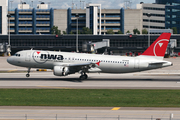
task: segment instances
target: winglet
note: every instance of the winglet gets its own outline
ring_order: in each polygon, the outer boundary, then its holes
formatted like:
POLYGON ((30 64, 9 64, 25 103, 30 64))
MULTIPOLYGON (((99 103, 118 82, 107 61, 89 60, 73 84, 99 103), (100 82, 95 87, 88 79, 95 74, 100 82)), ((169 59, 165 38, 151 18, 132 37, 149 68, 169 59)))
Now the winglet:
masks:
POLYGON ((151 45, 142 55, 139 56, 151 56, 163 58, 165 54, 169 41, 170 37, 171 37, 171 33, 162 33, 151 45))

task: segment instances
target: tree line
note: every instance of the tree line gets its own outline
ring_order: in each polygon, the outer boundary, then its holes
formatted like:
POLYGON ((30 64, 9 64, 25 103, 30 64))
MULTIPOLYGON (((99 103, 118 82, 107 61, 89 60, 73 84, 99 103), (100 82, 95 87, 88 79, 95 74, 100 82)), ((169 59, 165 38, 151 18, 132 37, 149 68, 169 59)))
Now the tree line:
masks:
MULTIPOLYGON (((92 30, 87 27, 83 27, 81 31, 79 29, 78 34, 92 34, 92 30)), ((51 34, 60 35, 61 35, 61 30, 59 30, 57 26, 53 26, 51 29, 51 34)), ((109 31, 108 29, 106 34, 124 34, 121 30, 117 30, 119 31, 115 33, 113 30, 114 29, 109 29, 109 31)), ((134 29, 133 30, 133 34, 140 34, 140 31, 136 28, 134 29)), ((177 34, 178 32, 177 33, 177 28, 176 27, 172 27, 173 33, 173 34, 177 34)), ((145 29, 143 29, 142 32, 142 34, 148 34, 148 31, 145 29)), ((62 34, 67 34, 66 31, 63 31, 62 34)), ((126 34, 130 33, 129 29, 126 33, 126 34)), ((68 34, 74 34, 72 31, 68 34)))
MULTIPOLYGON (((87 27, 83 27, 81 31, 79 30, 78 29, 78 34, 92 34, 92 30, 87 27)), ((51 34, 60 35, 61 35, 61 34, 61 30, 59 30, 57 26, 53 26, 51 29, 51 34)), ((112 30, 114 29, 109 29, 108 31, 107 29, 107 34, 114 34, 116 33, 112 30)), ((116 34, 123 34, 122 31, 119 30, 116 34)), ((65 34, 67 34, 66 31, 63 31, 62 33, 65 34)), ((74 34, 72 31, 68 34, 74 34)))

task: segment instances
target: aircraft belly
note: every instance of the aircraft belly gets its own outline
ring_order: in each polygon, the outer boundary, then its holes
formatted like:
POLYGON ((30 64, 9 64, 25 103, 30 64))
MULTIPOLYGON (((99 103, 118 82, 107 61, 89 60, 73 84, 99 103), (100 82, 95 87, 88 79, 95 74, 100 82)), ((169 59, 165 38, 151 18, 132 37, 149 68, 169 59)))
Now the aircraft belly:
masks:
POLYGON ((42 68, 49 69, 53 69, 53 64, 49 63, 45 63, 47 64, 34 64, 33 66, 36 68, 42 68))
POLYGON ((51 69, 53 68, 53 64, 51 63, 47 63, 43 64, 34 62, 35 61, 29 62, 25 61, 27 62, 22 62, 20 66, 25 67, 34 68, 38 68, 51 69))
POLYGON ((124 64, 123 65, 121 64, 105 64, 103 65, 102 63, 100 67, 99 68, 103 71, 101 72, 110 73, 124 73, 134 71, 136 71, 133 66, 124 64))

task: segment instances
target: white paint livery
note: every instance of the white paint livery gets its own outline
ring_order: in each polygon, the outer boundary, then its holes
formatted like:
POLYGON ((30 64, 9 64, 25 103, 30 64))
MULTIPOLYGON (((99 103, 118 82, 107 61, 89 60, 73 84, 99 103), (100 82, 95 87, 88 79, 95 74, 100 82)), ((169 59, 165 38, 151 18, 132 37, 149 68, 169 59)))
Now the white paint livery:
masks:
POLYGON ((167 33, 163 33, 142 55, 135 57, 126 57, 122 56, 104 55, 92 54, 78 53, 58 52, 50 51, 30 50, 26 50, 18 52, 13 56, 9 57, 7 60, 7 62, 14 65, 28 68, 28 74, 25 76, 30 77, 29 73, 31 68, 33 68, 52 69, 55 76, 64 76, 78 72, 81 74, 80 79, 87 79, 87 76, 88 77, 86 73, 93 72, 116 73, 126 73, 135 72, 154 69, 170 66, 172 65, 172 63, 167 61, 163 61, 162 57, 163 53, 156 53, 156 47, 157 45, 161 46, 157 49, 158 51, 161 47, 162 48, 165 55, 164 49, 168 48, 167 47, 167 40, 169 43, 170 35, 167 33), (148 51, 152 51, 154 53, 147 53, 148 51), (166 39, 165 39, 161 36, 165 36, 166 39))

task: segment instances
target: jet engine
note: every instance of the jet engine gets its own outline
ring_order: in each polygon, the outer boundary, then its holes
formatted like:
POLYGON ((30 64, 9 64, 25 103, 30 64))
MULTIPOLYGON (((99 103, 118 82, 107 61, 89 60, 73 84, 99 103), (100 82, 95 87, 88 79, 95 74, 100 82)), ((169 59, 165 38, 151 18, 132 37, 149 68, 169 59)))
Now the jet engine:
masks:
POLYGON ((68 67, 60 66, 54 66, 54 75, 59 76, 67 76, 69 73, 69 68, 68 67))

